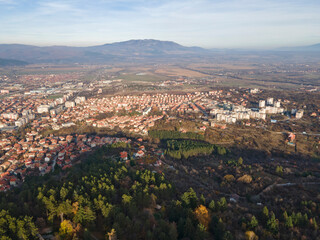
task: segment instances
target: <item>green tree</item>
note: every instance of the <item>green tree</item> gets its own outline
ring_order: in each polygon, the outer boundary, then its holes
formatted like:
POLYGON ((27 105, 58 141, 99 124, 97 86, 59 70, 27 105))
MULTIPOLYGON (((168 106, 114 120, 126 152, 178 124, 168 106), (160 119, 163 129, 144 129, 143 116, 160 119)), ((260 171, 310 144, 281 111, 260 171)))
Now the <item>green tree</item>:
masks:
POLYGON ((198 199, 196 194, 194 190, 191 188, 181 196, 181 199, 184 206, 189 207, 193 209, 197 207, 198 203, 198 199))
POLYGON ((285 220, 285 224, 286 228, 290 228, 288 229, 293 228, 293 221, 291 216, 288 216, 285 220))
POLYGON ((96 218, 95 214, 89 206, 85 206, 85 207, 80 206, 78 210, 73 219, 75 223, 79 223, 85 226, 86 225, 89 223, 93 222, 96 218))
POLYGON ((220 211, 224 211, 227 207, 227 202, 225 197, 224 197, 220 198, 220 199, 217 203, 217 207, 220 211))
POLYGON ((262 218, 264 223, 268 223, 267 222, 269 218, 269 211, 267 207, 265 205, 262 211, 262 218))
POLYGON ((209 204, 209 208, 211 211, 215 211, 216 210, 215 207, 216 209, 215 203, 214 199, 213 201, 212 199, 211 202, 209 204))
POLYGON ((283 173, 283 167, 281 166, 277 166, 276 169, 276 173, 281 174, 283 173))
POLYGON ((74 231, 74 229, 71 222, 68 220, 63 220, 60 225, 59 234, 62 238, 68 240, 68 239, 72 239, 74 231))
POLYGON ((249 223, 248 222, 248 227, 252 230, 254 230, 258 225, 258 221, 255 216, 252 216, 252 217, 249 223))
POLYGON ((195 232, 195 228, 193 224, 191 219, 189 218, 187 218, 185 223, 184 230, 184 237, 188 238, 193 239, 194 234, 195 232))
POLYGON ((277 218, 276 220, 275 214, 272 212, 271 212, 269 220, 267 222, 267 226, 271 233, 272 232, 273 234, 277 234, 278 232, 279 226, 279 222, 277 218))
POLYGON ((312 217, 312 223, 311 221, 312 226, 316 231, 319 227, 316 221, 316 220, 315 216, 313 219, 312 217))
POLYGON ((73 209, 72 204, 71 206, 71 202, 70 200, 66 200, 59 204, 56 210, 56 215, 60 217, 61 223, 64 221, 64 216, 69 214, 72 213, 73 209))

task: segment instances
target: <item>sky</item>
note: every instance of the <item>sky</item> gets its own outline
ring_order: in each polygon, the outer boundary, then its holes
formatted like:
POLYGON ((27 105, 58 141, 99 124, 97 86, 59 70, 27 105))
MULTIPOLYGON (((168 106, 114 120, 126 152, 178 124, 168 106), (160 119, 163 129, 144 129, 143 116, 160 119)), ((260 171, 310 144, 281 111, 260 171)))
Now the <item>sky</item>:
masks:
POLYGON ((0 0, 0 43, 12 43, 29 44, 41 46, 56 45, 81 46, 88 46, 137 39, 152 39, 173 41, 186 46, 198 46, 206 48, 255 48, 270 49, 279 47, 302 46, 320 43, 320 0, 76 0, 0 0))

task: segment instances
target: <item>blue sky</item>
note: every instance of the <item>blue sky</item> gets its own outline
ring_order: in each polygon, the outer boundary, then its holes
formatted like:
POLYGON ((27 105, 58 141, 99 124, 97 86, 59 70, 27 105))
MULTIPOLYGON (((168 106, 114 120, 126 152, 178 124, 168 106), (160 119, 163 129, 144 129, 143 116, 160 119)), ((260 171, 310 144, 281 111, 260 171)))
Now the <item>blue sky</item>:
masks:
POLYGON ((148 39, 171 40, 187 46, 199 46, 209 48, 272 48, 286 46, 299 46, 320 43, 320 0, 90 0, 0 0, 0 43, 18 43, 38 45, 61 45, 84 46, 108 43, 133 39, 148 39))

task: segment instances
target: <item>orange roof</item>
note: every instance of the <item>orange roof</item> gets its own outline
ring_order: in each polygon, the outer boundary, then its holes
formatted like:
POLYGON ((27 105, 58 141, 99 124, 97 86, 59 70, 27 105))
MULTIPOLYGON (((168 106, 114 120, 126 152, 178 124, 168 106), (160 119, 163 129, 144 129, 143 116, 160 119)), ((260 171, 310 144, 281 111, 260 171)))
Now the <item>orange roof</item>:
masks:
POLYGON ((128 153, 124 151, 125 152, 120 152, 120 157, 123 158, 127 158, 128 154, 128 153))

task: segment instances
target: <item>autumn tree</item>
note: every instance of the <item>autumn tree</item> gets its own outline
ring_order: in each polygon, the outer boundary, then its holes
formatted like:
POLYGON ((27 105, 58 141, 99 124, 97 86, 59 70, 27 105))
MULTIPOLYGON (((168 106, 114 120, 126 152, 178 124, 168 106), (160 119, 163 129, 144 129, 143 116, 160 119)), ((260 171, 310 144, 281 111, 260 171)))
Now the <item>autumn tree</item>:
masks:
POLYGON ((246 231, 245 234, 245 239, 248 240, 258 240, 259 239, 257 235, 252 231, 246 231))
POLYGON ((63 220, 60 225, 59 234, 61 238, 62 236, 62 240, 63 239, 69 240, 67 239, 72 239, 74 231, 72 224, 69 220, 63 220))
POLYGON ((210 217, 209 213, 207 209, 204 205, 201 205, 194 210, 194 214, 196 218, 205 228, 207 231, 210 221, 210 217))

